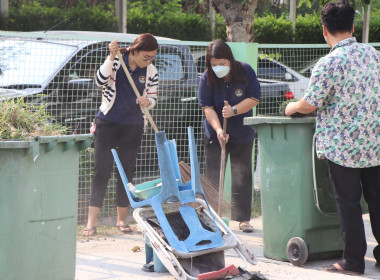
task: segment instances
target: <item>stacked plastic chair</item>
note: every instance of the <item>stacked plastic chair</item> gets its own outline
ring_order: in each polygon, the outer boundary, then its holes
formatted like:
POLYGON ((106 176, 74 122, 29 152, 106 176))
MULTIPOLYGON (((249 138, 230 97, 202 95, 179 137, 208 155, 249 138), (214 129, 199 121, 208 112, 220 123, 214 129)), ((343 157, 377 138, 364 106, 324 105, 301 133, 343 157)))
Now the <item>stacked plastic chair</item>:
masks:
POLYGON ((113 155, 127 194, 132 207, 136 209, 133 215, 136 221, 144 230, 146 241, 153 250, 156 256, 155 263, 159 260, 176 279, 198 279, 195 274, 185 270, 178 260, 189 259, 206 254, 223 251, 230 248, 234 249, 243 260, 245 268, 247 261, 255 265, 256 261, 254 255, 234 233, 227 227, 223 221, 208 204, 200 180, 200 173, 193 130, 190 126, 188 129, 191 170, 191 180, 184 185, 180 184, 180 174, 175 140, 167 140, 165 132, 161 131, 156 133, 156 140, 162 185, 161 190, 158 194, 141 201, 135 197, 128 187, 129 183, 117 154, 116 150, 112 150, 113 155), (177 201, 180 205, 178 209, 190 233, 185 240, 179 240, 172 228, 164 212, 163 205, 177 201), (143 217, 143 213, 152 209, 165 236, 167 242, 159 235, 143 217), (191 203, 197 203, 202 206, 202 210, 214 225, 213 230, 205 229, 202 225, 196 210, 192 207, 191 203), (199 194, 203 199, 196 198, 199 194))

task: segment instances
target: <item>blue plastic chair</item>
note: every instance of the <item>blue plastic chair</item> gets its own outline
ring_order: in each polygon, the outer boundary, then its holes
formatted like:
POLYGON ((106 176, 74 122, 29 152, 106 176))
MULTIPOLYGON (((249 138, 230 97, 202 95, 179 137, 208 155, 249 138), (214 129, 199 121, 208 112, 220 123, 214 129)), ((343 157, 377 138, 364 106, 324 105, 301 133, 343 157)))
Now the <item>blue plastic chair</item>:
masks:
POLYGON ((171 247, 180 252, 186 252, 184 253, 209 249, 224 245, 224 240, 215 223, 215 232, 207 230, 203 227, 194 208, 185 203, 196 202, 196 195, 202 195, 205 200, 207 200, 201 185, 199 167, 195 143, 194 135, 192 127, 188 127, 189 140, 189 144, 192 179, 185 186, 181 185, 179 187, 176 179, 180 178, 180 173, 175 141, 173 140, 168 141, 164 131, 156 132, 156 140, 162 186, 160 193, 148 199, 139 202, 128 189, 128 181, 118 156, 116 150, 112 150, 113 155, 131 205, 134 208, 148 206, 152 207, 163 231, 171 247), (176 200, 181 203, 179 210, 190 232, 186 240, 180 241, 173 231, 165 215, 162 205, 168 201, 176 200))

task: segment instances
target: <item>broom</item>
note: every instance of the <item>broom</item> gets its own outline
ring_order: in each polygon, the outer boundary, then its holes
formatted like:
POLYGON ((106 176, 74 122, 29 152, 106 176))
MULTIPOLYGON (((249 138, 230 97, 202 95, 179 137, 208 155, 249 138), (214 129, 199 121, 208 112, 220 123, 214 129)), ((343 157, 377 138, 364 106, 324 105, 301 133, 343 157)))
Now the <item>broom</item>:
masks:
MULTIPOLYGON (((134 91, 137 98, 141 97, 140 93, 139 93, 126 65, 125 65, 122 54, 119 52, 121 51, 117 51, 116 53, 120 63, 134 91)), ((154 121, 150 114, 148 109, 146 107, 142 107, 141 109, 149 121, 151 125, 155 132, 156 134, 158 131, 158 129, 154 122, 154 121)))
MULTIPOLYGON (((218 208, 219 201, 219 197, 218 186, 210 180, 205 177, 201 175, 200 179, 208 202, 213 209, 218 209, 226 210, 230 209, 229 204, 224 201, 222 201, 220 208, 218 208)), ((120 51, 117 51, 117 55, 124 71, 135 93, 136 97, 140 97, 141 96, 138 91, 128 70, 124 62, 120 51)), ((191 170, 190 166, 185 164, 183 161, 179 163, 180 168, 181 178, 184 184, 191 179, 191 170)), ((157 134, 158 131, 157 127, 155 124, 147 108, 141 108, 148 119, 152 127, 157 134)))
MULTIPOLYGON (((211 208, 215 210, 218 209, 219 203, 219 193, 218 189, 219 189, 218 185, 206 177, 202 175, 200 175, 200 180, 207 200, 211 208)), ((186 182, 191 180, 191 166, 182 161, 179 164, 182 183, 185 184, 186 182)), ((221 208, 221 212, 225 213, 230 210, 230 204, 222 199, 221 208)))

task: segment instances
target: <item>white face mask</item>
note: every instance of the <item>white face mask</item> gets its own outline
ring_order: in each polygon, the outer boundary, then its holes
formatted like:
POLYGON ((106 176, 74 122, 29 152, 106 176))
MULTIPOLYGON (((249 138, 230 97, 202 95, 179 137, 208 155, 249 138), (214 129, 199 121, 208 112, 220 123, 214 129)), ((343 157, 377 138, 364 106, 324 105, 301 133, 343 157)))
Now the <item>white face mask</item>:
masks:
POLYGON ((222 78, 226 76, 230 71, 230 67, 228 66, 217 65, 217 66, 212 67, 212 69, 217 77, 220 78, 222 78))

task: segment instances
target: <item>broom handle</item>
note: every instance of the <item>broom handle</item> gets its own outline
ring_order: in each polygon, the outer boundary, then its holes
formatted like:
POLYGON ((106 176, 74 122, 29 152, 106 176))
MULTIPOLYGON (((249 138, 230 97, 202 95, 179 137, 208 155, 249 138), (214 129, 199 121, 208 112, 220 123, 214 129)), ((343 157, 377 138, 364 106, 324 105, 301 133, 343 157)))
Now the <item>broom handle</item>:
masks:
MULTIPOLYGON (((137 97, 137 98, 141 97, 140 93, 139 93, 131 76, 123 60, 123 58, 119 50, 117 53, 116 53, 118 57, 122 67, 137 97)), ((148 109, 145 107, 143 107, 141 108, 143 112, 148 119, 152 127, 157 134, 158 130, 158 129, 153 120, 153 119, 150 114, 148 109)))
MULTIPOLYGON (((219 185, 218 210, 218 215, 221 216, 224 190, 224 183, 225 173, 226 163, 225 159, 226 155, 226 144, 224 140, 221 151, 221 153, 220 172, 219 185)), ((224 118, 223 123, 223 133, 224 137, 226 137, 227 123, 227 118, 224 118)))

